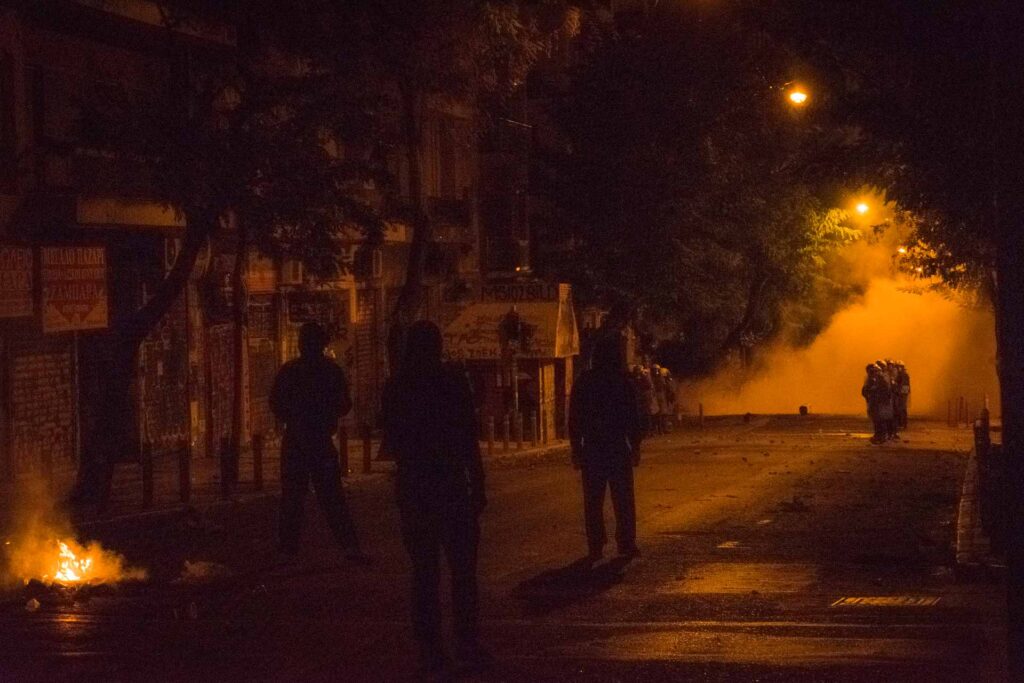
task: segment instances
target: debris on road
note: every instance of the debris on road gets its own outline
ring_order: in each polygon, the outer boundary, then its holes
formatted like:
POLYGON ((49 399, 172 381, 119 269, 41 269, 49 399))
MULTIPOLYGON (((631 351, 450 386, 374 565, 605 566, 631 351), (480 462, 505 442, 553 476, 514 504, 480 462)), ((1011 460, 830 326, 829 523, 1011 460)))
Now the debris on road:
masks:
POLYGON ((215 581, 227 578, 233 575, 234 572, 228 567, 222 564, 205 561, 199 561, 191 562, 186 559, 183 571, 179 578, 175 579, 174 583, 203 583, 215 581))

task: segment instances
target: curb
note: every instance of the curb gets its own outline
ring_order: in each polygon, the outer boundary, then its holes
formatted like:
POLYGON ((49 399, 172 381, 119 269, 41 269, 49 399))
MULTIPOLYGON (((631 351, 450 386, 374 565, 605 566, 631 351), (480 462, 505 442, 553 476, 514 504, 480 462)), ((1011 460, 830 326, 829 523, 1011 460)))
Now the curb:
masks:
MULTIPOLYGON (((265 500, 279 497, 280 493, 277 485, 273 485, 267 490, 236 493, 228 498, 215 497, 186 504, 179 503, 148 509, 141 509, 107 517, 89 518, 78 520, 72 519, 72 525, 77 529, 85 530, 121 524, 153 520, 187 514, 191 511, 205 513, 235 506, 241 506, 265 500)), ((361 485, 383 479, 390 473, 378 471, 368 474, 360 474, 343 478, 343 488, 361 485)))
POLYGON ((1002 576, 1007 567, 991 554, 991 544, 982 526, 981 519, 978 486, 978 471, 976 453, 972 450, 967 463, 958 508, 955 545, 955 573, 958 579, 966 581, 975 580, 988 580, 1002 576))

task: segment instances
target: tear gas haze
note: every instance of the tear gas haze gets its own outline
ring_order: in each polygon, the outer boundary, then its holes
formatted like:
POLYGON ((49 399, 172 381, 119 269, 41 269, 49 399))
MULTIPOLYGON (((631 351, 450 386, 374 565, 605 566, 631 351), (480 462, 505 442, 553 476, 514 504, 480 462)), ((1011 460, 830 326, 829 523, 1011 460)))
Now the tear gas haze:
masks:
POLYGON ((910 414, 946 416, 947 401, 963 396, 968 402, 973 416, 988 397, 993 414, 998 414, 998 389, 993 316, 990 310, 966 306, 944 294, 924 288, 921 282, 893 272, 893 258, 899 258, 898 244, 869 244, 862 242, 847 247, 836 269, 847 282, 864 278, 863 294, 833 316, 823 330, 808 346, 797 348, 781 342, 760 357, 751 370, 727 369, 684 390, 684 404, 688 409, 700 401, 708 414, 769 413, 795 413, 801 404, 818 413, 864 414, 866 405, 860 393, 867 365, 880 358, 904 361, 911 378, 910 414))

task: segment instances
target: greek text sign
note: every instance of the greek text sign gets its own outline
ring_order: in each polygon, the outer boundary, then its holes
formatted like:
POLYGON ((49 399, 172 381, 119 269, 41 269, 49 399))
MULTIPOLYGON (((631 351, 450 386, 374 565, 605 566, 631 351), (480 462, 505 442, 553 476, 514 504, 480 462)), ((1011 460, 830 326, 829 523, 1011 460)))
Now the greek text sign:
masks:
POLYGON ((31 316, 33 311, 32 273, 33 269, 33 257, 31 247, 0 246, 0 318, 9 318, 31 316))
POLYGON ((559 301, 562 286, 556 283, 548 283, 540 281, 523 281, 521 282, 494 284, 484 284, 481 288, 480 301, 485 302, 511 302, 509 303, 532 301, 559 301))
POLYGON ((108 323, 108 310, 106 260, 106 250, 102 247, 69 246, 65 247, 44 247, 41 251, 42 327, 45 333, 107 328, 108 323))

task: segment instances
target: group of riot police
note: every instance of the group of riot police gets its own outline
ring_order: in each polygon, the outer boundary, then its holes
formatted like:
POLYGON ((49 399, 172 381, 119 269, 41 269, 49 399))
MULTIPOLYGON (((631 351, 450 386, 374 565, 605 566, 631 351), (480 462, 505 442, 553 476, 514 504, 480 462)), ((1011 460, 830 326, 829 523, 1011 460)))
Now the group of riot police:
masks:
POLYGON ((899 431, 907 427, 910 392, 910 377, 903 362, 885 359, 866 366, 866 376, 861 392, 866 401, 868 416, 872 420, 874 432, 870 442, 878 444, 899 439, 899 431))

